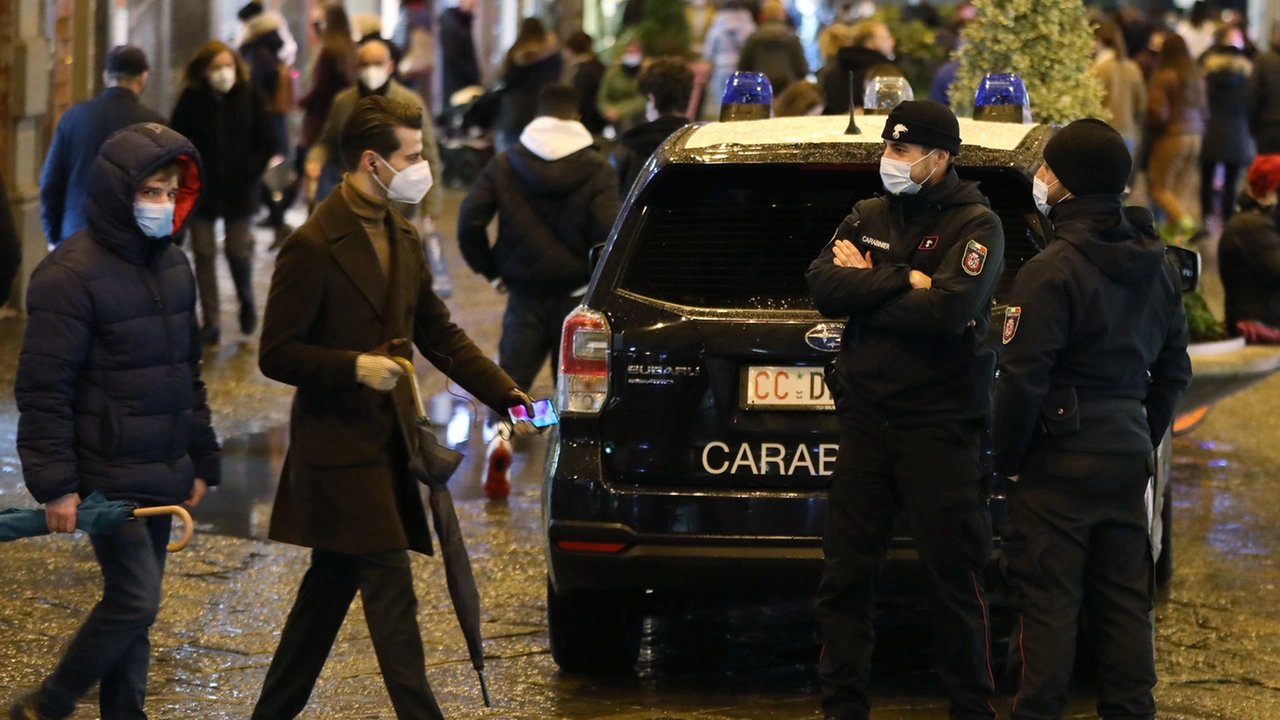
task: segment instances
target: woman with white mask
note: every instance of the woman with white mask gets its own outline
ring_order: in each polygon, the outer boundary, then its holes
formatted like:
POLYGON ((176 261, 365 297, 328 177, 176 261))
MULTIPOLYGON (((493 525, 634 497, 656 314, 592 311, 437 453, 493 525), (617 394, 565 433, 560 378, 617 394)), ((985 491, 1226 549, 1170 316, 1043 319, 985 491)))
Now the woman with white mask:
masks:
POLYGON ((203 45, 185 70, 186 85, 173 112, 171 127, 190 139, 201 154, 205 169, 203 196, 189 224, 202 316, 201 340, 206 344, 217 344, 220 338, 220 313, 216 266, 217 250, 216 219, 223 218, 225 226, 225 253, 240 304, 238 321, 243 334, 250 335, 257 329, 257 314, 252 288, 253 242, 251 223, 260 199, 259 184, 277 143, 264 94, 248 79, 247 68, 235 50, 216 40, 203 45))

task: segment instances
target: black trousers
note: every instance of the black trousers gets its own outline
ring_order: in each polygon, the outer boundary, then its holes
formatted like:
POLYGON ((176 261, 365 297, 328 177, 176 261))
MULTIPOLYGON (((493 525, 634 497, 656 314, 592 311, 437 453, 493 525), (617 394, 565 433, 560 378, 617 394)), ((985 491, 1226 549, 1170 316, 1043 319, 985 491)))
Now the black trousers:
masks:
POLYGON ((1200 198, 1202 213, 1202 225, 1206 224, 1214 211, 1214 201, 1217 194, 1220 203, 1222 219, 1224 224, 1231 219, 1234 213, 1240 175, 1242 167, 1237 164, 1213 162, 1201 160, 1201 175, 1200 198), (1215 192, 1214 181, 1217 169, 1221 165, 1224 169, 1224 182, 1220 193, 1215 192))
POLYGON ((532 297, 510 291, 502 322, 502 331, 499 343, 499 365, 523 391, 528 391, 549 356, 553 375, 557 375, 562 326, 566 317, 583 299, 569 296, 549 298, 532 297))
POLYGON ((939 674, 951 698, 952 720, 993 719, 994 679, 990 663, 988 617, 980 574, 992 550, 991 519, 985 503, 985 486, 981 452, 984 431, 981 422, 946 422, 910 427, 888 426, 842 413, 840 444, 828 501, 828 518, 824 541, 824 567, 817 598, 817 612, 824 644, 819 670, 825 715, 843 720, 867 720, 870 710, 867 689, 874 638, 873 614, 876 585, 887 555, 888 544, 900 516, 905 514, 924 569, 935 632, 939 674))
POLYGON ((404 549, 357 556, 314 550, 310 567, 303 580, 266 677, 251 720, 281 720, 293 718, 303 711, 357 591, 361 594, 366 619, 383 679, 399 720, 443 720, 442 713, 429 686, 425 672, 424 651, 416 614, 417 608, 408 554, 404 549))
POLYGON ((1155 468, 1149 454, 1123 455, 1041 452, 1034 454, 1017 482, 1009 484, 1010 516, 999 561, 1021 612, 1010 646, 1010 667, 1019 686, 1011 716, 1017 720, 1061 718, 1068 702, 1067 687, 1071 675, 1082 613, 1086 638, 1097 656, 1097 711, 1104 720, 1154 719, 1156 707, 1152 690, 1156 682, 1153 635, 1154 571, 1145 494, 1155 468))

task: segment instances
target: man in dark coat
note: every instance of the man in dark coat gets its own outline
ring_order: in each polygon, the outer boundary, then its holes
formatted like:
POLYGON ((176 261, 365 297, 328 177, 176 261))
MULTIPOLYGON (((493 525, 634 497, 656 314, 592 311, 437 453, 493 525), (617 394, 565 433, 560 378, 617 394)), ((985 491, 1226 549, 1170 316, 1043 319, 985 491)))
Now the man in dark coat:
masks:
POLYGON ((822 82, 823 94, 826 101, 823 114, 832 115, 845 114, 849 112, 851 100, 855 107, 863 107, 863 91, 868 70, 878 65, 892 64, 896 43, 886 24, 875 20, 865 20, 858 23, 853 30, 851 45, 840 49, 837 53, 835 66, 823 73, 822 82), (850 76, 852 76, 854 96, 850 99, 850 76))
MULTIPOLYGON (((29 316, 14 389, 20 415, 17 442, 26 486, 36 501, 45 504, 50 530, 72 533, 79 498, 97 491, 109 499, 148 505, 197 504, 207 488, 219 482, 219 450, 201 377, 194 279, 185 254, 171 243, 201 194, 198 152, 185 138, 157 123, 130 126, 106 141, 87 181, 86 227, 58 246, 34 271, 27 296, 29 316)), ((104 592, 50 677, 12 708, 12 718, 61 720, 72 715, 77 700, 100 682, 99 702, 103 718, 146 718, 143 711, 150 646, 147 633, 158 612, 170 523, 168 515, 124 524, 90 538, 103 575, 104 592)))
POLYGON ((1258 55, 1248 84, 1247 95, 1249 111, 1249 121, 1259 154, 1280 154, 1280 21, 1276 21, 1272 29, 1270 49, 1258 55))
POLYGON ((163 117, 141 104, 139 97, 148 82, 149 66, 145 53, 137 47, 125 45, 112 48, 106 56, 105 82, 108 87, 95 99, 74 105, 60 119, 41 174, 40 195, 44 231, 50 245, 57 245, 86 225, 84 209, 88 192, 88 180, 103 143, 115 132, 130 125, 147 122, 167 124, 163 117))
POLYGON ((459 0, 458 5, 445 10, 440 17, 439 37, 442 67, 442 97, 445 103, 450 103, 451 96, 459 90, 482 83, 472 28, 477 0, 459 0))
POLYGON ((1121 206, 1131 167, 1130 157, 1122 135, 1101 120, 1087 119, 1069 124, 1048 142, 1035 184, 1037 200, 1052 224, 1051 243, 1019 271, 1004 318, 992 431, 995 471, 1009 477, 1009 525, 1002 533, 1001 565, 1021 616, 1009 647, 1012 675, 1020 680, 1011 715, 1016 720, 1063 717, 1080 627, 1098 659, 1097 710, 1102 718, 1156 718, 1152 613, 1155 585, 1148 498, 1154 491, 1154 450, 1170 428, 1177 403, 1191 380, 1187 327, 1177 270, 1168 262, 1149 210, 1121 206))
POLYGON ((17 233, 4 184, 3 178, 0 178, 0 308, 9 301, 14 281, 21 266, 22 256, 22 242, 17 233))
POLYGON ((613 155, 613 162, 619 173, 619 190, 624 198, 631 189, 648 159, 669 136, 689 123, 686 113, 692 96, 694 77, 687 64, 678 58, 659 58, 643 69, 639 79, 640 92, 647 96, 649 121, 631 128, 621 136, 613 155))
POLYGON ((828 495, 828 517, 823 539, 824 563, 816 604, 824 645, 819 670, 825 715, 836 720, 868 720, 867 688, 874 638, 872 619, 877 580, 900 516, 905 517, 927 575, 939 674, 951 698, 951 719, 994 719, 986 608, 980 573, 990 559, 992 536, 985 495, 983 444, 995 358, 985 339, 992 295, 1003 266, 1004 237, 1001 222, 974 182, 961 182, 952 162, 961 145, 958 121, 948 108, 930 100, 900 103, 885 120, 880 174, 889 195, 859 201, 805 275, 816 307, 826 318, 847 319, 837 360, 826 376, 840 421, 839 449, 828 495))
POLYGON ((499 365, 527 392, 549 355, 554 373, 557 367, 561 327, 566 316, 579 304, 591 277, 590 249, 605 242, 620 207, 616 174, 602 154, 594 148, 592 135, 577 120, 577 93, 566 85, 549 85, 539 94, 538 117, 523 130, 518 143, 489 162, 464 200, 459 214, 458 237, 463 256, 470 268, 492 282, 501 281, 509 291, 499 349, 499 365), (499 217, 498 238, 491 247, 487 229, 495 214, 499 217))
POLYGON ((412 425, 414 401, 401 369, 387 354, 410 356, 409 338, 428 361, 497 412, 532 401, 450 321, 449 310, 434 292, 421 241, 413 225, 389 206, 392 199, 417 204, 432 183, 422 153, 422 109, 377 95, 360 100, 343 128, 341 144, 350 174, 280 249, 268 297, 260 351, 260 368, 267 377, 297 387, 290 424, 291 442, 272 513, 270 539, 313 548, 311 565, 303 580, 252 716, 255 720, 293 718, 303 710, 356 592, 361 594, 371 637, 398 718, 443 718, 426 678, 408 550, 430 554, 431 542, 420 491, 408 473, 404 434, 412 425))
POLYGON ((1225 320, 1228 333, 1239 334, 1238 324, 1243 321, 1259 322, 1272 328, 1280 328, 1280 234, 1276 226, 1277 187, 1280 183, 1280 155, 1259 155, 1248 170, 1246 189, 1239 200, 1239 212, 1226 224, 1219 242, 1219 269, 1224 291, 1225 320))

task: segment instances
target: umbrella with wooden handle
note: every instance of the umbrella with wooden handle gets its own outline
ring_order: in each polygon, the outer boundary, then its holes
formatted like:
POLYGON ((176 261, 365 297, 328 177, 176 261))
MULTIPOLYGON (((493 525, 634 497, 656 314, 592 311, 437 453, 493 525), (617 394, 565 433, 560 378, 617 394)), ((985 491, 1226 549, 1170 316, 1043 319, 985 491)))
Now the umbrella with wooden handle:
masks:
POLYGON ((132 513, 133 518, 141 518, 157 516, 168 514, 172 515, 181 522, 183 527, 181 538, 177 541, 168 543, 166 547, 168 552, 178 552, 184 549, 193 537, 194 523, 189 513, 184 507, 176 505, 165 506, 143 507, 135 508, 132 513))

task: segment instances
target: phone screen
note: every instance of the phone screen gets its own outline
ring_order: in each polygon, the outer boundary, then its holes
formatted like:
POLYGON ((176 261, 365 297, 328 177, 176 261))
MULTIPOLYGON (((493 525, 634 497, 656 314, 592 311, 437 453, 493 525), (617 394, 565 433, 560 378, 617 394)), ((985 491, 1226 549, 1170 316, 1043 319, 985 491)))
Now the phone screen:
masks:
POLYGON ((526 408, 520 405, 509 408, 509 414, 513 423, 530 422, 535 427, 542 428, 558 424, 558 417, 551 399, 540 399, 533 403, 533 414, 531 418, 526 408))

